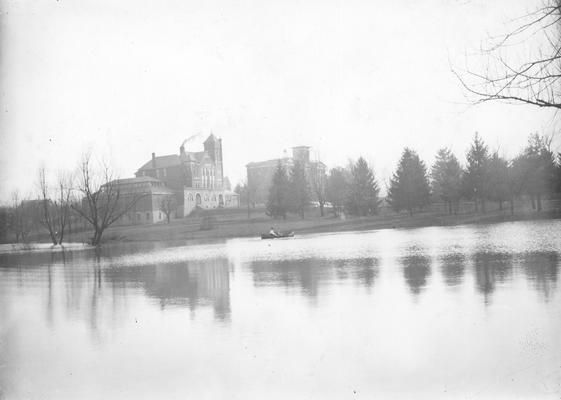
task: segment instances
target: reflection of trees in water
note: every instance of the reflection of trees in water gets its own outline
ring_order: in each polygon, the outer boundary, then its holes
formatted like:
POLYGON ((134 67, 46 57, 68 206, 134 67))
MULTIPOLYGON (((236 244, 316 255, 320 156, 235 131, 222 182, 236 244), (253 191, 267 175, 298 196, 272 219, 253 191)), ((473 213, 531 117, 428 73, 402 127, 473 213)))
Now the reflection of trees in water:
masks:
POLYGON ((190 261, 185 263, 154 265, 109 269, 105 271, 105 278, 113 285, 124 289, 134 286, 141 286, 148 296, 158 299, 162 307, 170 305, 186 306, 193 310, 202 305, 210 304, 214 307, 215 316, 220 319, 228 319, 230 314, 229 279, 229 272, 227 259, 211 259, 200 261, 190 261))
MULTIPOLYGON (((11 392, 15 390, 19 382, 18 379, 18 372, 23 366, 20 348, 20 342, 17 328, 13 328, 8 326, 4 327, 0 326, 0 399, 6 399, 11 398, 11 392)), ((0 301, 0 311, 2 316, 6 315, 2 309, 2 304, 0 301)))
POLYGON ((440 256, 441 267, 442 275, 443 273, 445 283, 449 286, 457 286, 461 284, 463 280, 465 269, 465 262, 466 262, 464 254, 460 253, 451 253, 440 256))
POLYGON ((377 258, 363 258, 359 259, 351 260, 351 263, 354 267, 355 275, 358 281, 362 284, 367 287, 372 287, 375 280, 378 276, 379 272, 379 263, 377 258))
POLYGON ((251 262, 251 269, 255 285, 275 285, 280 284, 286 287, 300 287, 304 293, 312 297, 317 296, 321 282, 332 280, 343 281, 353 277, 360 283, 368 287, 372 286, 378 274, 378 259, 370 258, 346 259, 325 259, 311 258, 291 260, 257 260, 251 262))
POLYGON ((101 334, 98 326, 99 320, 99 313, 100 303, 103 298, 103 289, 101 277, 101 269, 99 252, 95 252, 87 257, 84 253, 79 257, 75 257, 75 253, 70 252, 66 253, 61 253, 57 260, 53 260, 53 265, 57 265, 61 266, 65 284, 64 300, 66 314, 74 318, 83 318, 89 322, 89 332, 96 341, 101 341, 101 334))
POLYGON ((333 272, 334 265, 329 265, 333 261, 314 259, 283 260, 261 261, 252 261, 251 267, 254 283, 257 285, 280 284, 287 287, 293 287, 300 286, 306 294, 313 296, 317 296, 318 286, 320 280, 330 276, 333 272))
MULTIPOLYGON (((63 257, 58 261, 63 263, 63 272, 65 284, 65 300, 66 312, 70 314, 81 312, 84 290, 87 294, 89 288, 96 286, 86 284, 90 278, 91 274, 90 268, 81 266, 80 267, 79 262, 74 263, 70 254, 69 257, 63 257)), ((85 297, 90 297, 86 295, 85 297)))
POLYGON ((475 271, 475 278, 477 290, 484 296, 484 300, 486 305, 490 304, 491 296, 496 288, 496 284, 504 282, 508 279, 512 279, 512 254, 508 253, 490 252, 478 252, 473 255, 473 259, 475 271))
POLYGON ((521 256, 521 264, 525 272, 526 277, 533 288, 539 292, 545 301, 549 301, 550 297, 557 287, 558 273, 560 258, 559 253, 553 251, 547 252, 545 251, 541 252, 533 252, 523 253, 521 256))
MULTIPOLYGON (((427 279, 431 273, 431 258, 422 253, 420 254, 414 254, 403 257, 400 260, 403 266, 403 271, 404 277, 411 291, 415 295, 419 295, 422 290, 427 286, 427 279)), ((419 250, 411 250, 415 252, 419 250)))

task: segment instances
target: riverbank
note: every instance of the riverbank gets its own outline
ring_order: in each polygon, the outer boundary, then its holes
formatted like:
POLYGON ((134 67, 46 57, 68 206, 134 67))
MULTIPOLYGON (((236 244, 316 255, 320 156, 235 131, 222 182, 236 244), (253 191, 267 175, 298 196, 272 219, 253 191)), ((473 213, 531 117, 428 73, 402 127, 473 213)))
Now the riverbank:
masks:
MULTIPOLYGON (((325 217, 320 217, 317 209, 309 210, 304 219, 291 215, 285 220, 274 220, 267 216, 263 210, 252 210, 250 218, 245 209, 229 210, 212 210, 197 216, 173 220, 168 224, 164 223, 151 225, 117 226, 109 228, 104 234, 104 243, 118 242, 191 241, 225 239, 240 237, 258 237, 261 233, 268 232, 271 226, 280 231, 293 231, 297 234, 404 228, 413 228, 433 226, 449 226, 471 224, 485 224, 512 221, 542 219, 561 219, 561 208, 552 205, 545 211, 539 212, 520 207, 512 216, 508 210, 491 210, 484 213, 477 213, 472 210, 465 210, 457 215, 449 215, 438 208, 418 213, 411 216, 405 213, 398 214, 386 211, 374 216, 338 218, 326 212, 325 217)), ((89 231, 70 235, 67 240, 74 242, 87 242, 89 231)))
POLYGON ((27 243, 22 243, 0 244, 0 254, 12 254, 34 252, 61 252, 68 251, 85 250, 93 248, 92 246, 84 243, 65 243, 62 245, 52 245, 52 243, 38 242, 29 242, 27 243))

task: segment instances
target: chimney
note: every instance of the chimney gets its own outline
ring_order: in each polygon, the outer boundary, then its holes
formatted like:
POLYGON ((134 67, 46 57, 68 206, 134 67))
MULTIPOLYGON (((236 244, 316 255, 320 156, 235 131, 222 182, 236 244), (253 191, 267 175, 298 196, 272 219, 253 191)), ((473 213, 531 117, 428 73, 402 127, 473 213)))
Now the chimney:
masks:
POLYGON ((185 148, 183 144, 180 147, 180 156, 183 157, 185 156, 185 148))
POLYGON ((154 151, 152 154, 152 167, 155 168, 156 168, 156 157, 154 151))

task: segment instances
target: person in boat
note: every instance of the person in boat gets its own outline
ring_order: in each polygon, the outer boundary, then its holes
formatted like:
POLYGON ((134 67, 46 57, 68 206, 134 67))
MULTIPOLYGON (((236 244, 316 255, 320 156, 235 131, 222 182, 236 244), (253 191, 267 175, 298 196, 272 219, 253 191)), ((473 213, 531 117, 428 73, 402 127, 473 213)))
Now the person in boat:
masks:
POLYGON ((269 235, 272 236, 277 237, 280 235, 275 231, 274 227, 271 227, 270 232, 269 230, 269 235))

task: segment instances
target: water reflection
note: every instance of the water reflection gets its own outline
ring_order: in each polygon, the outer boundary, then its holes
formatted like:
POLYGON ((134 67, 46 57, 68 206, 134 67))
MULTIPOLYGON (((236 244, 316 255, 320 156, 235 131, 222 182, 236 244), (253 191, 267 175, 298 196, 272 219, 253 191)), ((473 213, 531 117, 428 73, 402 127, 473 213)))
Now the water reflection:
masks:
POLYGON ((476 287, 479 293, 483 294, 485 306, 491 304, 492 295, 496 288, 497 283, 502 283, 512 279, 513 261, 513 257, 511 253, 491 252, 478 252, 473 255, 473 259, 475 271, 475 275, 476 287))
POLYGON ((465 266, 466 258, 464 254, 458 253, 444 254, 440 258, 441 265, 441 269, 446 285, 453 287, 459 286, 462 283, 465 271, 465 266))
POLYGON ((213 308, 215 317, 221 320, 226 320, 230 318, 229 273, 227 259, 210 259, 202 261, 192 261, 181 263, 142 266, 131 268, 111 268, 106 270, 104 276, 106 280, 116 287, 126 290, 136 287, 142 287, 148 297, 157 299, 161 308, 164 309, 168 306, 185 306, 194 311, 198 307, 210 304, 213 308))
POLYGON ((281 285, 285 287, 300 287, 305 294, 311 297, 317 296, 322 282, 337 281, 339 282, 354 278, 357 282, 371 288, 378 274, 378 259, 371 257, 353 259, 324 259, 308 258, 297 260, 256 260, 251 262, 250 266, 255 286, 274 285, 281 285))
POLYGON ((362 258, 354 260, 353 261, 352 265, 354 265, 355 275, 358 282, 369 288, 373 286, 375 280, 379 274, 379 262, 377 258, 362 258))
POLYGON ((550 251, 548 252, 529 252, 521 254, 521 263, 528 281, 532 287, 540 293, 544 301, 549 301, 557 286, 559 264, 561 260, 558 252, 550 251))
POLYGON ((100 252, 38 253, 0 256, 0 398, 261 398, 275 392, 278 398, 343 398, 350 395, 350 387, 367 398, 432 398, 447 391, 451 398, 471 397, 480 392, 484 398, 547 397, 557 386, 560 361, 561 303, 559 299, 560 242, 551 239, 561 228, 561 221, 423 230, 393 230, 347 235, 311 235, 267 245, 256 240, 241 239, 225 245, 195 245, 166 248, 140 244, 117 244, 100 252), (251 385, 240 384, 240 370, 244 376, 251 385), (433 259, 438 263, 438 271, 432 268, 433 259))
POLYGON ((412 248, 407 251, 411 254, 401 258, 401 262, 403 266, 403 272, 405 280, 408 285, 411 292, 414 296, 418 296, 427 284, 427 279, 431 273, 431 259, 418 248, 412 248))

